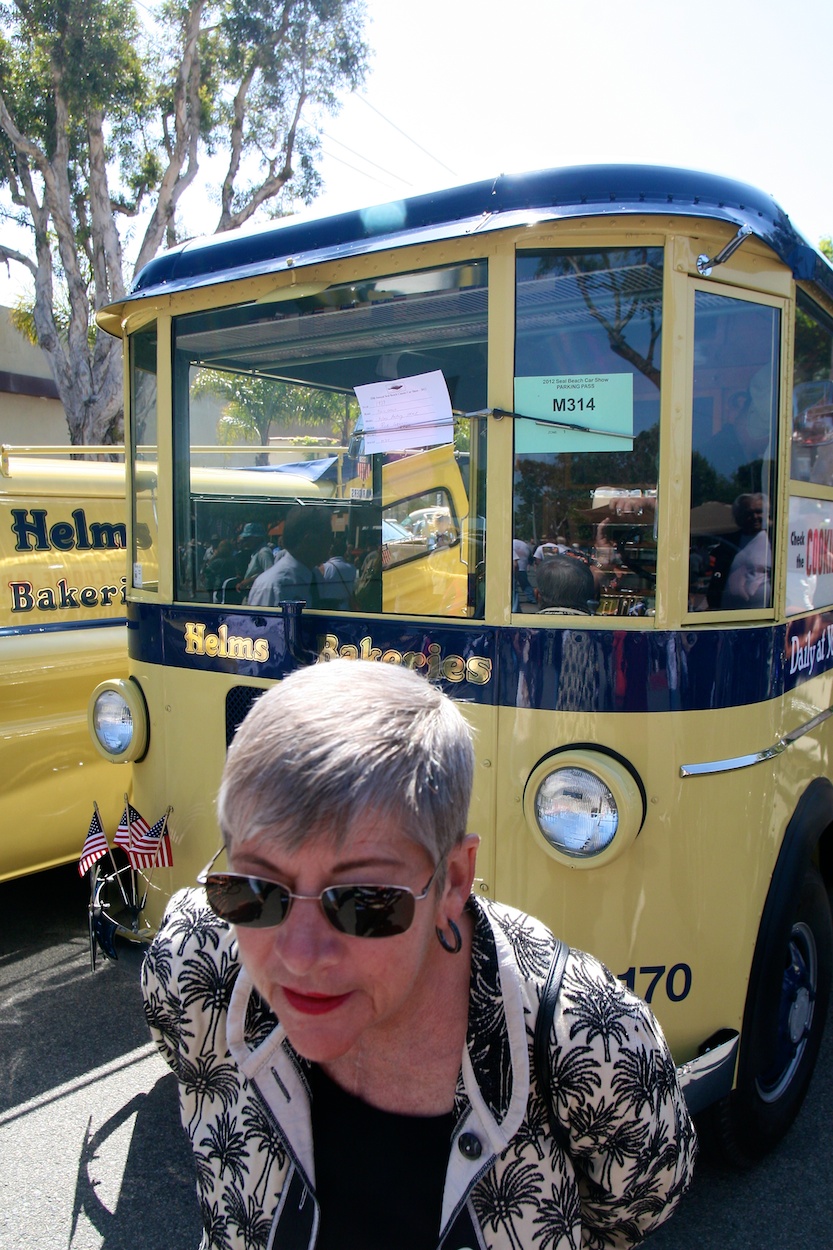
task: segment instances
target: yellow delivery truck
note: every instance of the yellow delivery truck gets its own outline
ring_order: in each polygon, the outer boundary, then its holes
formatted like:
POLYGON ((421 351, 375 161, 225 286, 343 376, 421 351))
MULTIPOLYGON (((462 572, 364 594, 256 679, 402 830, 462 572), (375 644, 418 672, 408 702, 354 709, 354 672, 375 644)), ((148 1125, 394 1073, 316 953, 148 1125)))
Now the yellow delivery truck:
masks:
POLYGON ((0 881, 77 859, 92 815, 92 796, 96 797, 105 820, 117 820, 125 782, 107 767, 91 743, 87 727, 87 702, 101 675, 127 669, 125 610, 126 554, 124 463, 70 459, 73 449, 0 447, 0 690, 0 881))

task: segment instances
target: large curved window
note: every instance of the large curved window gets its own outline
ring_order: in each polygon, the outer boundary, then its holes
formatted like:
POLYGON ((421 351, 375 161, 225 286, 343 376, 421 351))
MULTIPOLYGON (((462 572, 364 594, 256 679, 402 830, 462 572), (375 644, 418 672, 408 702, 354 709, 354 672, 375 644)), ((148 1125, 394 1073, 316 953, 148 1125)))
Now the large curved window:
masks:
POLYGON ((178 317, 174 323, 174 419, 177 475, 175 514, 178 560, 175 589, 178 599, 273 606, 281 599, 304 599, 311 608, 469 617, 481 611, 478 574, 483 562, 483 531, 476 521, 485 508, 485 422, 466 416, 486 405, 487 269, 484 261, 332 285, 300 282, 251 303, 178 317), (384 450, 364 435, 355 388, 415 381, 427 375, 439 380, 452 411, 439 437, 413 416, 384 450), (286 553, 304 568, 289 578, 286 553), (255 579, 269 573, 270 588, 253 590, 255 579), (327 583, 310 582, 312 568, 321 571, 327 583))

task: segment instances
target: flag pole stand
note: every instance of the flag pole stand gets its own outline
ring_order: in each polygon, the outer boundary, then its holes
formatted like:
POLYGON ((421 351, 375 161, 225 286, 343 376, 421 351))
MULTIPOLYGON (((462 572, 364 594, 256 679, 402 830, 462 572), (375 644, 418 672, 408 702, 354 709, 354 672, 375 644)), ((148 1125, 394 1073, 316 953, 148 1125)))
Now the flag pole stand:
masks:
MULTIPOLYGON (((108 854, 113 871, 113 877, 117 884, 126 908, 130 906, 121 878, 121 876, 116 864, 112 849, 108 842, 108 854)), ((94 808, 103 829, 103 823, 97 803, 94 799, 94 808)))
MULTIPOLYGON (((101 874, 100 863, 105 853, 103 849, 90 869, 91 897, 89 907, 89 919, 91 950, 91 970, 95 970, 98 949, 110 960, 118 960, 115 938, 121 937, 130 942, 147 943, 153 935, 150 925, 141 926, 141 918, 151 889, 155 868, 172 864, 167 826, 169 817, 173 809, 170 805, 151 830, 138 811, 132 808, 127 794, 124 794, 125 810, 113 843, 126 857, 128 863, 120 868, 105 835, 112 871, 101 874), (106 894, 115 879, 124 909, 112 916, 106 894), (123 879, 129 873, 130 885, 123 879)), ((104 829, 96 803, 95 818, 99 827, 104 829)))
POLYGON ((98 861, 89 868, 90 887, 91 891, 88 909, 88 923, 90 950, 90 970, 93 974, 96 969, 98 943, 94 924, 95 912, 94 913, 96 888, 98 877, 98 861))

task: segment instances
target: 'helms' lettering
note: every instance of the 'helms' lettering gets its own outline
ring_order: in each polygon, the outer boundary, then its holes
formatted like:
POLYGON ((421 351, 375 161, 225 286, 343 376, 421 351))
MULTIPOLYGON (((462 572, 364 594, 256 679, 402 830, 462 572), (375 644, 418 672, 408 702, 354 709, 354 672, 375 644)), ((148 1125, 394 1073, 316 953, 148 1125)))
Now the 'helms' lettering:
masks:
POLYGON ((61 520, 49 525, 47 509, 11 509, 12 531, 15 538, 15 550, 21 552, 58 550, 64 552, 75 550, 122 550, 126 548, 126 524, 95 521, 88 522, 84 509, 78 508, 71 513, 72 521, 61 520))

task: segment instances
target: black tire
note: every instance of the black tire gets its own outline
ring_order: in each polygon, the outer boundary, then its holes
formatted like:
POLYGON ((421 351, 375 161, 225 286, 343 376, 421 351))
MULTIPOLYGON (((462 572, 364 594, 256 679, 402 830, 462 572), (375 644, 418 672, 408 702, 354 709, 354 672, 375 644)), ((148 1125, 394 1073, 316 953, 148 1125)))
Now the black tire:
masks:
MULTIPOLYGON (((766 1039, 742 1037, 736 1089, 705 1113, 703 1126, 706 1141, 725 1163, 741 1168, 749 1168, 773 1148, 791 1126, 803 1102, 814 1068, 825 1027, 833 965, 833 920, 825 886, 818 871, 810 866, 805 873, 780 967, 772 967, 772 977, 781 977, 781 993, 776 1016, 765 1021, 766 1039), (761 1049, 751 1041, 775 1041, 773 1061, 756 1071, 748 1055, 761 1049)), ((756 1016, 747 1003, 746 1019, 756 1016)))

